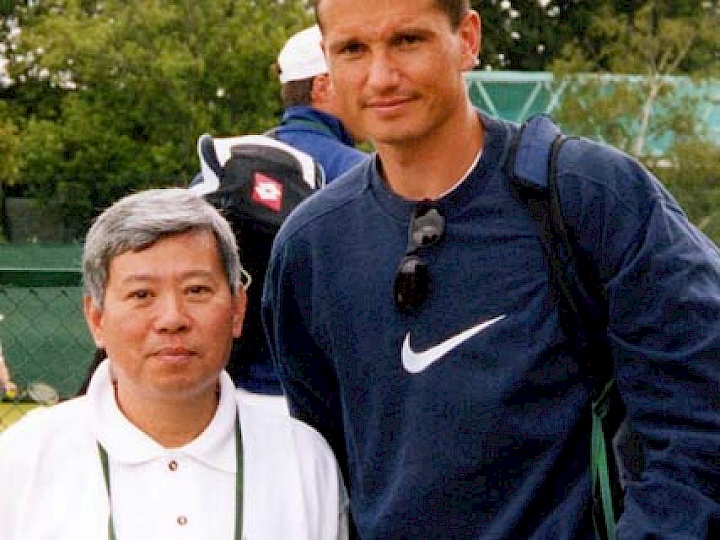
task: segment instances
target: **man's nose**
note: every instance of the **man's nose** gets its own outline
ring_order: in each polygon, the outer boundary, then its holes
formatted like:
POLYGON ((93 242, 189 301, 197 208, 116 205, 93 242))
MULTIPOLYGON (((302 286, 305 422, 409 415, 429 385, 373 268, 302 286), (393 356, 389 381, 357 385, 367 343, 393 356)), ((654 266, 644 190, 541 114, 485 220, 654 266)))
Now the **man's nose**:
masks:
POLYGON ((158 305, 158 310, 156 318, 156 327, 158 331, 171 332, 175 332, 182 331, 188 328, 190 323, 190 318, 188 313, 187 306, 181 294, 173 294, 164 295, 158 305))
POLYGON ((377 51, 372 56, 368 68, 368 83, 376 88, 383 88, 397 85, 399 78, 399 74, 398 67, 395 60, 392 55, 385 51, 377 51))

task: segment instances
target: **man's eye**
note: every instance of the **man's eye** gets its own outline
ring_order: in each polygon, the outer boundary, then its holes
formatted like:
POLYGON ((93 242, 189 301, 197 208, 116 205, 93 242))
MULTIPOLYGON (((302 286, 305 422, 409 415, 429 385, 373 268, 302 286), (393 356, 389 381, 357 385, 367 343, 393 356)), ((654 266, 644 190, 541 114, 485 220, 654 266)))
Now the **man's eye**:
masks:
POLYGON ((397 45, 412 45, 418 43, 422 41, 421 37, 417 35, 407 34, 409 35, 404 35, 398 36, 395 41, 397 45))
POLYGON ((349 42, 343 46, 339 49, 340 54, 353 55, 358 54, 362 49, 362 44, 355 42, 349 42))
POLYGON ((142 289, 140 290, 131 291, 128 296, 132 298, 139 299, 145 299, 150 297, 150 292, 147 290, 142 289))
POLYGON ((188 293, 192 295, 201 295, 208 294, 213 290, 209 286, 205 285, 194 285, 187 288, 188 293))

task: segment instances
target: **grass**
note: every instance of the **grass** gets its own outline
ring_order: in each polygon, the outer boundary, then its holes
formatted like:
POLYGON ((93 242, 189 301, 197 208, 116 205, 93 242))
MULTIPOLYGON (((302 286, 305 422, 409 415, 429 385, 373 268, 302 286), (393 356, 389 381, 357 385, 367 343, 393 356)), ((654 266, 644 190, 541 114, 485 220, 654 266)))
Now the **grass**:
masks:
POLYGON ((32 403, 0 402, 0 432, 4 430, 23 416, 27 412, 39 406, 37 403, 32 403))

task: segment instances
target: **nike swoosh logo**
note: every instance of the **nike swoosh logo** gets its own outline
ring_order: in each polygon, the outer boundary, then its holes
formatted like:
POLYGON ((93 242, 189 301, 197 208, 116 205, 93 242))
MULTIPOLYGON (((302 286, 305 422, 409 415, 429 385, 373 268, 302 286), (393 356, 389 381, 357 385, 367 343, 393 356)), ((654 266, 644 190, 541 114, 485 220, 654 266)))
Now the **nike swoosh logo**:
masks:
POLYGON ((403 345, 401 355, 403 367, 410 373, 419 373, 460 345, 472 337, 488 328, 506 317, 506 315, 501 315, 481 323, 462 332, 422 352, 414 352, 411 347, 410 342, 410 332, 406 336, 403 345))

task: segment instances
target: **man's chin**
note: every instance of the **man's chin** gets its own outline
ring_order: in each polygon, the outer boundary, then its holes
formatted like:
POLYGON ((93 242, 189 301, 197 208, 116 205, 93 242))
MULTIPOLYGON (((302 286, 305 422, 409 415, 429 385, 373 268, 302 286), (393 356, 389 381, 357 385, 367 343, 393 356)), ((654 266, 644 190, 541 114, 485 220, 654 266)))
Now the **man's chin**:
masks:
POLYGON ((397 126, 384 129, 378 130, 373 134, 372 139, 376 146, 377 147, 387 146, 390 147, 400 147, 413 146, 421 137, 416 134, 406 126, 397 126))

